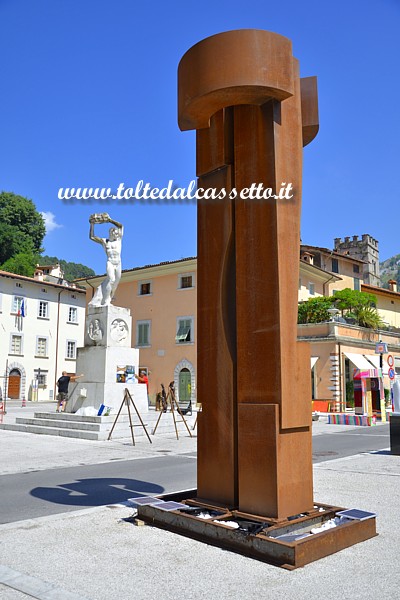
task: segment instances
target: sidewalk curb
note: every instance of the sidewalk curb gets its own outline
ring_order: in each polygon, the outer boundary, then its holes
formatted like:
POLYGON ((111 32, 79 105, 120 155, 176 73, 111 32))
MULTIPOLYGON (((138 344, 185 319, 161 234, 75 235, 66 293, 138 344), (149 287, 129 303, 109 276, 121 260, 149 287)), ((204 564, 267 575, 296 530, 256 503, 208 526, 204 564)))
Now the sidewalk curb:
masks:
POLYGON ((87 598, 70 592, 62 588, 36 577, 30 576, 0 564, 0 584, 21 592, 39 600, 90 600, 87 598))

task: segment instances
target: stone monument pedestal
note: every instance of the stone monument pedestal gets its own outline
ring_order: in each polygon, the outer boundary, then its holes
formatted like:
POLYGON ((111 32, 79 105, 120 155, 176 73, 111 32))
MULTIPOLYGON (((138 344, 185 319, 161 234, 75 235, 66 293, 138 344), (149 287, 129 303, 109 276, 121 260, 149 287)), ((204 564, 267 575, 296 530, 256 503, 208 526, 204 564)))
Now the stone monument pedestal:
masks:
POLYGON ((76 369, 77 374, 83 373, 83 377, 75 383, 70 383, 70 397, 66 411, 74 413, 81 408, 92 407, 98 410, 102 404, 112 408, 112 415, 120 409, 126 387, 129 391, 140 414, 148 412, 147 389, 145 385, 137 383, 137 378, 139 366, 139 350, 131 347, 132 318, 128 309, 111 305, 97 307, 89 306, 88 313, 86 317, 84 347, 78 349, 76 369))

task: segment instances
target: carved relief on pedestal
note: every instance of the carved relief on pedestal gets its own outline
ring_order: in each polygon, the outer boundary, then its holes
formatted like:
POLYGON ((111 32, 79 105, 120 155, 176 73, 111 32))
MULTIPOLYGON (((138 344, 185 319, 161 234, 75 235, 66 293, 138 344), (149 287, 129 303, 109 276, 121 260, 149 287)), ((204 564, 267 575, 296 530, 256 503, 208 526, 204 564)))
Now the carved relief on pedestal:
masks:
POLYGON ((119 344, 125 341, 128 337, 129 333, 129 329, 127 323, 123 319, 117 318, 112 321, 110 328, 110 336, 113 341, 119 344))
POLYGON ((88 329, 87 331, 89 338, 93 341, 95 345, 99 344, 102 341, 104 328, 102 325, 101 320, 96 318, 91 320, 88 325, 88 329))

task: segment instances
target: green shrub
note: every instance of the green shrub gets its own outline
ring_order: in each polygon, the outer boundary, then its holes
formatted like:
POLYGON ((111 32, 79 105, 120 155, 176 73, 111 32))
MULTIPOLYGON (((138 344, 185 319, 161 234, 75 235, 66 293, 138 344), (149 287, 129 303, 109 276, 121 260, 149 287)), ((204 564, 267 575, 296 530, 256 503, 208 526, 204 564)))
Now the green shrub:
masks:
POLYGON ((354 400, 354 383, 351 379, 351 381, 346 382, 346 406, 349 407, 354 408, 355 401, 354 400))
POLYGON ((385 402, 386 406, 390 405, 391 404, 390 393, 390 389, 388 388, 384 388, 385 402))

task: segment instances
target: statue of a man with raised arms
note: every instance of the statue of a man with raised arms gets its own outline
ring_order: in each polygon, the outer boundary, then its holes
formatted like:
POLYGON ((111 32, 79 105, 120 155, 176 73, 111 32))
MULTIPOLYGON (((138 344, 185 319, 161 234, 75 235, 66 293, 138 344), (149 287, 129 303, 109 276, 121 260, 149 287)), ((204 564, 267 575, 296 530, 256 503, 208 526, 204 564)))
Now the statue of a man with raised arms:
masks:
POLYGON ((114 220, 106 213, 92 214, 89 219, 90 225, 90 239, 102 245, 105 250, 107 258, 106 270, 107 276, 97 289, 92 299, 89 303, 89 306, 105 306, 110 305, 120 280, 121 274, 121 249, 123 232, 123 228, 122 224, 114 220), (97 223, 111 223, 116 226, 109 229, 109 239, 101 238, 94 235, 94 225, 97 223))

